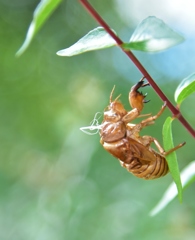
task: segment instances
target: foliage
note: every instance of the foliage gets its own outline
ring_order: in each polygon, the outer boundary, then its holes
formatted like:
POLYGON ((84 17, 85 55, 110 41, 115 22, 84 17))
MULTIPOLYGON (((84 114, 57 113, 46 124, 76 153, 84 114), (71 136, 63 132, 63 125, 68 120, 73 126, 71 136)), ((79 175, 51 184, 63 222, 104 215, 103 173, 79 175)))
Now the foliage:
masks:
MULTIPOLYGON (((162 209, 166 207, 168 203, 172 201, 177 195, 179 193, 176 193, 182 190, 177 190, 175 185, 173 182, 167 189, 165 193, 164 193, 162 198, 159 202, 152 210, 150 213, 151 216, 153 216, 162 211, 162 209)), ((185 188, 189 185, 195 181, 195 161, 192 161, 188 166, 186 166, 185 170, 184 168, 181 174, 181 180, 183 188, 185 188)))
POLYGON ((92 30, 86 35, 73 45, 70 47, 66 49, 58 51, 57 54, 57 55, 62 56, 71 56, 83 53, 89 51, 97 50, 107 48, 116 45, 116 44, 112 37, 101 27, 98 27, 92 30))
POLYGON ((126 43, 123 45, 125 49, 145 51, 146 52, 156 52, 164 50, 176 45, 184 41, 184 38, 174 31, 160 19, 157 18, 153 16, 145 19, 138 25, 131 37, 129 43, 126 43))
MULTIPOLYGON (((168 163, 169 169, 172 176, 177 187, 179 199, 181 203, 182 201, 182 186, 181 182, 179 169, 176 154, 176 152, 172 152, 171 154, 167 155, 166 159, 168 163)), ((168 117, 165 122, 163 126, 163 134, 164 148, 167 152, 170 148, 171 150, 174 146, 173 141, 171 124, 173 119, 170 117, 168 117)))
MULTIPOLYGON (((133 34, 131 38, 129 43, 125 43, 122 45, 125 50, 136 50, 148 52, 154 52, 161 51, 178 44, 185 40, 184 38, 175 32, 170 28, 161 20, 155 17, 149 17, 142 21, 136 29, 133 34)), ((97 28, 92 30, 86 35, 82 38, 76 43, 70 47, 66 49, 58 51, 57 54, 60 56, 71 56, 89 51, 101 49, 117 45, 113 39, 101 26, 97 28)))
MULTIPOLYGON (((147 18, 140 23, 132 35, 130 39, 129 43, 125 43, 121 46, 126 50, 137 50, 147 52, 155 52, 164 50, 176 45, 184 41, 184 38, 177 33, 173 30, 161 20, 153 16, 147 18)), ((92 30, 73 45, 66 49, 58 51, 57 54, 60 56, 72 56, 86 52, 111 47, 116 45, 116 43, 112 37, 101 27, 99 27, 92 30)), ((60 2, 60 1, 45 0, 45 1, 42 0, 35 11, 33 20, 29 28, 26 39, 18 54, 20 54, 27 48, 35 34, 40 28, 46 20, 49 15, 53 12, 60 2)), ((195 86, 194 81, 195 77, 194 73, 181 82, 177 89, 175 93, 175 98, 176 102, 180 104, 183 100, 195 91, 195 86)), ((170 172, 174 180, 178 190, 179 200, 182 201, 182 188, 176 154, 175 152, 174 152, 166 157, 169 166, 170 172)), ((164 124, 163 129, 163 133, 164 145, 165 149, 170 149, 174 147, 173 142, 171 129, 172 119, 168 117, 164 124)))
MULTIPOLYGON (((60 58, 54 54, 59 49, 65 45, 70 45, 91 29, 97 29, 95 24, 78 3, 74 1, 45 0, 40 2, 36 9, 24 42, 17 54, 21 58, 14 58, 14 54, 21 43, 30 17, 37 1, 12 1, 0 0, 1 25, 2 40, 1 77, 0 112, 1 110, 0 127, 1 148, 0 155, 1 182, 0 195, 0 219, 2 223, 0 227, 0 238, 8 240, 13 239, 67 239, 71 240, 86 239, 154 239, 158 236, 159 240, 173 240, 194 237, 194 209, 193 192, 190 188, 183 193, 183 200, 184 204, 180 205, 177 201, 167 206, 177 195, 177 190, 175 186, 167 189, 160 202, 152 212, 154 216, 166 206, 168 207, 153 219, 148 216, 148 212, 152 209, 171 180, 170 176, 154 181, 144 181, 133 177, 119 166, 117 162, 100 148, 98 135, 90 137, 80 133, 79 128, 89 121, 97 111, 102 111, 109 101, 109 95, 113 85, 117 84, 116 91, 122 94, 126 102, 129 89, 138 79, 137 74, 125 59, 121 59, 116 49, 112 48, 98 53, 83 54, 76 58, 60 58), (128 67, 128 78, 121 73, 124 67, 128 67)), ((188 142, 178 153, 179 164, 185 167, 181 174, 181 181, 184 188, 191 185, 194 180, 194 162, 189 163, 193 158, 194 151, 192 140, 175 119, 173 123, 173 135, 175 139, 188 142)), ((161 70, 160 58, 167 57, 166 52, 153 55, 137 53, 140 59, 155 77, 160 85, 171 98, 175 88, 175 83, 168 74, 164 74, 161 70)), ((186 78, 190 80, 188 85, 183 84, 176 96, 175 100, 179 109, 181 103, 182 114, 194 123, 193 102, 186 97, 194 92, 194 86, 193 77, 186 78)), ((117 12, 112 2, 93 1, 101 10, 105 18, 118 27, 124 24, 117 12)), ((146 107, 147 112, 156 113, 159 109, 160 101, 153 91, 148 90, 151 101, 146 107)), ((148 130, 151 135, 161 139, 162 117, 152 126, 148 130)), ((182 50, 183 58, 172 57, 177 61, 191 59, 192 55, 182 50)), ((120 33, 133 32, 132 25, 128 24, 120 33)), ((148 40, 138 43, 139 50, 145 50, 148 40)), ((172 42, 177 45, 182 38, 178 35, 172 42)), ((105 36, 109 37, 103 29, 98 27, 105 36)), ((129 9, 130 16, 134 9, 129 9)), ((185 70, 190 70, 186 63, 185 70)), ((151 17, 158 22, 162 20, 151 17)), ((168 64, 172 66, 171 57, 168 64)), ((131 41, 130 48, 134 49, 131 41)), ((175 52, 180 49, 173 48, 175 52)), ((173 66, 172 72, 176 71, 173 66)))
POLYGON ((40 29, 45 22, 61 2, 63 0, 41 0, 34 12, 33 19, 30 25, 27 33, 26 38, 23 44, 16 54, 18 56, 20 55, 27 49, 35 35, 40 29))
POLYGON ((184 79, 183 80, 179 85, 176 90, 175 93, 175 99, 176 103, 180 105, 188 96, 195 92, 195 73, 192 74, 184 79))

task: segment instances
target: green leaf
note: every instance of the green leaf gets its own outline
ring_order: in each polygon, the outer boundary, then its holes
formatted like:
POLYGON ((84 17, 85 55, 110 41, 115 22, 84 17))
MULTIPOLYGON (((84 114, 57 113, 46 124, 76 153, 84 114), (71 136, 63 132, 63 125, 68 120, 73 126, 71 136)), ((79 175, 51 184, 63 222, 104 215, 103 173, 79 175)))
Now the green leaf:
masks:
POLYGON ((130 49, 143 51, 150 52, 155 52, 164 50, 176 45, 184 41, 184 38, 173 30, 161 20, 153 16, 150 16, 141 22, 136 29, 133 34, 131 38, 129 43, 127 43, 123 44, 123 47, 128 50, 130 49))
POLYGON ((96 27, 98 28, 93 29, 73 45, 68 48, 61 50, 57 52, 57 55, 62 56, 71 56, 79 54, 90 51, 107 48, 110 47, 117 45, 116 44, 115 40, 101 27, 96 27))
MULTIPOLYGON (((165 208, 177 195, 177 190, 175 184, 176 183, 171 183, 170 185, 165 192, 163 196, 156 206, 151 210, 150 215, 153 216, 157 214, 165 208)), ((183 187, 184 188, 185 188, 191 184, 191 183, 195 181, 195 161, 192 161, 181 173, 181 179, 183 187)))
POLYGON ((33 19, 30 25, 24 42, 20 49, 17 51, 16 56, 19 56, 27 49, 31 42, 33 38, 38 31, 42 26, 47 19, 57 7, 61 2, 63 0, 42 0, 38 5, 35 10, 33 15, 33 19))
MULTIPOLYGON (((175 183, 177 187, 179 200, 182 202, 182 186, 181 182, 179 169, 177 159, 176 152, 174 151, 166 156, 166 159, 168 163, 169 169, 170 172, 175 183)), ((163 126, 163 139, 164 147, 165 151, 167 151, 173 148, 174 148, 172 133, 172 125, 173 118, 169 117, 168 117, 165 122, 163 126)))
POLYGON ((186 78, 180 83, 175 92, 175 101, 180 105, 183 101, 184 100, 191 94, 195 92, 195 73, 192 74, 186 78))

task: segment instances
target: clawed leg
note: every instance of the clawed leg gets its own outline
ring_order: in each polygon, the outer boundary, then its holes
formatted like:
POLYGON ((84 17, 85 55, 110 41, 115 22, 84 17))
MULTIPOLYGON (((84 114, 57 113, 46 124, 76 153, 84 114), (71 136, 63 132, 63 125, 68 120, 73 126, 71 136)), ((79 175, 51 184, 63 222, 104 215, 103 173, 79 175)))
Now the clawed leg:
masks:
POLYGON ((142 87, 149 86, 149 83, 144 83, 144 76, 138 83, 133 86, 132 87, 129 93, 129 102, 131 106, 134 110, 135 107, 139 112, 141 112, 144 106, 145 105, 143 104, 148 102, 148 100, 145 100, 145 98, 147 94, 143 95, 142 92, 137 91, 142 87))
POLYGON ((126 114, 123 118, 122 121, 126 123, 129 123, 135 119, 139 116, 139 111, 135 108, 133 109, 126 114))
POLYGON ((144 146, 149 147, 151 145, 152 141, 156 146, 160 153, 164 155, 164 151, 165 152, 163 148, 160 144, 157 139, 150 136, 142 136, 140 140, 144 146))
MULTIPOLYGON (((139 133, 144 127, 154 124, 156 119, 162 114, 166 106, 166 102, 165 102, 161 109, 156 115, 148 117, 147 119, 143 120, 139 123, 134 126, 135 127, 130 127, 132 133, 134 133, 139 134, 139 133)), ((134 110, 131 110, 128 114, 124 116, 123 121, 127 123, 132 121, 133 120, 138 117, 144 117, 144 115, 139 115, 137 111, 135 110, 137 109, 132 109, 134 110)), ((149 115, 151 114, 147 114, 145 116, 149 115)))
POLYGON ((123 122, 128 123, 132 122, 134 119, 138 118, 151 116, 150 112, 149 114, 141 114, 140 116, 140 113, 137 108, 134 108, 125 115, 122 120, 123 122))
POLYGON ((167 151, 165 151, 156 138, 154 138, 150 136, 143 136, 142 139, 142 143, 146 146, 150 146, 152 142, 155 144, 161 155, 162 154, 164 156, 166 156, 180 148, 185 145, 185 142, 181 143, 178 145, 167 151))
POLYGON ((186 142, 182 142, 184 143, 181 143, 173 148, 169 150, 166 152, 164 152, 165 157, 166 156, 173 152, 174 151, 175 151, 180 148, 186 144, 186 142))
POLYGON ((157 114, 146 119, 140 122, 142 123, 140 123, 142 126, 142 128, 152 124, 154 124, 155 120, 161 116, 161 115, 164 111, 166 107, 166 103, 165 101, 161 109, 157 114))

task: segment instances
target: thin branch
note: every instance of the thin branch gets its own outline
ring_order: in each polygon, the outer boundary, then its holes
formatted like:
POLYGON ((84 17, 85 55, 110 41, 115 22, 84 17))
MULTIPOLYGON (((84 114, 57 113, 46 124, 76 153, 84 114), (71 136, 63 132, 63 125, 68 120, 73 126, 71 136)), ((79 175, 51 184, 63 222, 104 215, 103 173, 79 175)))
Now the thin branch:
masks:
POLYGON ((93 7, 89 4, 87 0, 79 0, 80 2, 87 10, 98 23, 105 29, 116 42, 117 44, 122 50, 131 60, 143 75, 148 81, 155 91, 164 102, 166 101, 167 103, 167 107, 169 108, 173 115, 173 117, 177 118, 188 131, 195 139, 195 131, 191 126, 184 118, 181 113, 169 100, 166 96, 161 90, 152 78, 147 71, 140 62, 134 55, 130 50, 124 50, 122 46, 123 42, 111 29, 109 26, 102 18, 93 7))

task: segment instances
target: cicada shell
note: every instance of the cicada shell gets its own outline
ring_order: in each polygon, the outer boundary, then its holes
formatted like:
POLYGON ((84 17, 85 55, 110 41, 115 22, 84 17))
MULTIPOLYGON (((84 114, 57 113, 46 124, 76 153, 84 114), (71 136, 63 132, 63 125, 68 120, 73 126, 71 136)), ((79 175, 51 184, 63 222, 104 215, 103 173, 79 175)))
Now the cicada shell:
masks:
POLYGON ((129 111, 125 110, 123 104, 119 101, 119 97, 112 101, 114 87, 110 95, 110 102, 108 106, 104 112, 104 116, 103 121, 101 125, 100 136, 101 137, 100 142, 103 146, 106 151, 107 151, 119 160, 121 165, 134 175, 140 178, 147 179, 153 179, 161 177, 167 174, 169 170, 168 165, 166 161, 165 156, 183 146, 185 143, 180 144, 172 149, 166 152, 161 146, 157 139, 151 136, 140 136, 140 131, 144 128, 152 124, 154 124, 156 119, 161 116, 166 106, 166 102, 157 114, 153 116, 150 114, 141 115, 141 112, 144 106, 144 103, 149 102, 144 98, 147 96, 139 92, 139 88, 149 85, 148 83, 144 83, 143 77, 137 84, 132 87, 129 93, 129 102, 133 110, 129 111), (138 117, 144 117, 146 118, 136 125, 131 122, 138 117), (155 151, 151 146, 152 141, 155 144, 159 152, 155 151))

